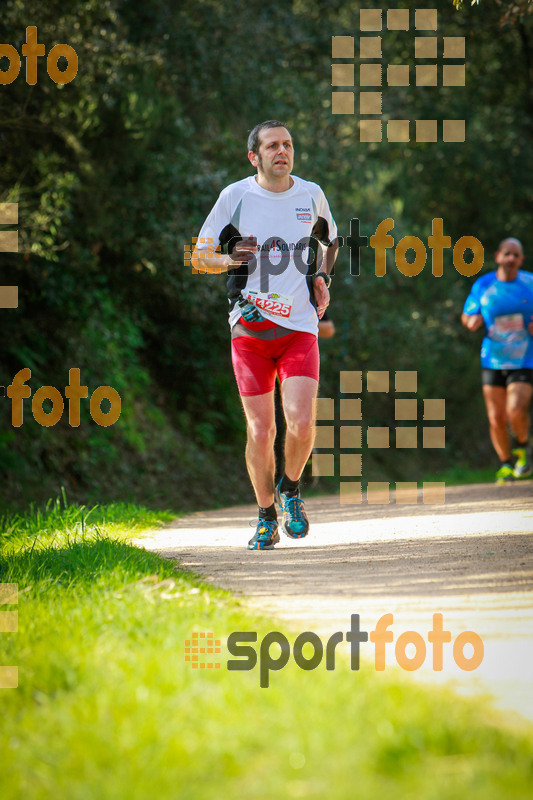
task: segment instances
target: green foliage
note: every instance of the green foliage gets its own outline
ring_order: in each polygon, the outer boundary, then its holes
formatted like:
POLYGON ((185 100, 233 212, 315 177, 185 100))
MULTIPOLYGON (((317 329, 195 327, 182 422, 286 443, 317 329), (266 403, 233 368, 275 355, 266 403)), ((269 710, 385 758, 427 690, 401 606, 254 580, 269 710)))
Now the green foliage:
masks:
MULTIPOLYGON (((464 0, 453 0, 453 3, 456 8, 460 8, 464 5, 464 0)), ((471 0, 471 5, 473 6, 479 4, 480 0, 471 0)))
MULTIPOLYGON (((438 0, 439 28, 445 35, 467 37, 467 87, 398 87, 384 92, 384 118, 467 119, 466 143, 360 143, 356 117, 331 115, 331 35, 355 35, 361 3, 275 3, 205 0, 143 3, 120 0, 74 0, 70 3, 4 0, 0 25, 0 40, 21 47, 26 26, 35 24, 46 48, 67 42, 79 53, 79 73, 63 88, 50 81, 41 57, 36 86, 27 86, 23 73, 0 92, 1 199, 20 203, 21 254, 2 254, 2 284, 19 285, 20 309, 2 311, 3 337, 0 371, 5 385, 21 367, 31 367, 31 391, 41 385, 65 387, 69 368, 78 367, 91 392, 99 385, 112 385, 123 397, 121 418, 111 429, 98 428, 85 410, 80 429, 70 429, 66 418, 49 430, 33 423, 27 401, 23 428, 11 429, 9 403, 0 403, 0 471, 3 501, 11 506, 31 497, 42 501, 62 483, 77 500, 117 499, 123 491, 146 502, 195 502, 183 481, 205 502, 199 486, 209 474, 217 499, 248 496, 242 453, 245 425, 231 370, 223 277, 190 275, 182 256, 223 186, 249 173, 245 144, 248 130, 261 118, 286 118, 296 141, 296 173, 323 185, 343 236, 347 236, 351 217, 359 217, 363 234, 371 236, 381 218, 393 217, 395 239, 414 234, 427 241, 433 217, 441 217, 453 243, 462 235, 474 235, 485 245, 486 267, 491 269, 491 253, 502 236, 517 235, 533 253, 530 212, 533 202, 533 47, 531 3, 486 2, 457 12, 448 0, 438 0)), ((346 247, 339 256, 331 309, 338 333, 322 362, 323 391, 336 392, 339 369, 418 369, 424 395, 448 399, 446 460, 468 457, 479 465, 491 457, 478 382, 478 338, 460 330, 459 313, 472 281, 457 274, 446 254, 443 279, 430 276, 430 264, 417 279, 403 278, 390 257, 385 278, 373 276, 373 251, 362 250, 361 277, 350 276, 346 247)), ((402 30, 383 37, 384 62, 415 64, 402 30)), ((390 413, 385 402, 369 410, 373 423, 390 413)))

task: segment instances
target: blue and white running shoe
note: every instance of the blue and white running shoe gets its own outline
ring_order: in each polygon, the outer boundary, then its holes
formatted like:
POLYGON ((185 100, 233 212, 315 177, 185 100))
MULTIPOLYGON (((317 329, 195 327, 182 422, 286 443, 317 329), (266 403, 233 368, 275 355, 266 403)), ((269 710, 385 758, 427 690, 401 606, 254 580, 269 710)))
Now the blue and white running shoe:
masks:
POLYGON ((281 480, 275 491, 275 498, 280 505, 283 512, 283 516, 281 524, 282 530, 289 538, 296 539, 304 538, 309 533, 309 523, 304 508, 304 504, 299 495, 299 490, 295 493, 284 493, 280 492, 281 480))
POLYGON ((248 549, 253 550, 269 550, 274 548, 274 545, 280 541, 280 536, 278 530, 278 525, 277 521, 259 519, 258 522, 256 532, 248 544, 248 549))

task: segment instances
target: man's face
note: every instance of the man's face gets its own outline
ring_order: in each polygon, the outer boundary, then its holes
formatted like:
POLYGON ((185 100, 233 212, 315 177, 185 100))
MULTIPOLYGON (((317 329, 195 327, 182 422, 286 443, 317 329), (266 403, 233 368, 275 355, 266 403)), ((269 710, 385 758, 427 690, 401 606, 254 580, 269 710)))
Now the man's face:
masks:
POLYGON ((503 242, 496 254, 495 259, 496 263, 500 268, 504 269, 507 274, 515 276, 523 262, 524 258, 522 248, 519 243, 511 239, 503 242))
POLYGON ((259 150, 257 154, 250 152, 249 157, 252 164, 268 178, 277 178, 288 176, 292 171, 294 160, 294 154, 291 136, 285 127, 276 127, 259 131, 259 150))

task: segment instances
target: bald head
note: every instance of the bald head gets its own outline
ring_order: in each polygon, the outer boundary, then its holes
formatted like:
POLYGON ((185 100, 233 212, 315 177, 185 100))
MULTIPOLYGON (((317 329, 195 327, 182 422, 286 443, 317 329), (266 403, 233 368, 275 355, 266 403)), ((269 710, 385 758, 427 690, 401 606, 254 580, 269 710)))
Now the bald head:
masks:
POLYGON ((521 256, 523 253, 523 247, 521 242, 517 239, 513 237, 509 237, 501 241, 498 247, 497 252, 507 248, 508 246, 512 246, 512 248, 519 248, 521 256))

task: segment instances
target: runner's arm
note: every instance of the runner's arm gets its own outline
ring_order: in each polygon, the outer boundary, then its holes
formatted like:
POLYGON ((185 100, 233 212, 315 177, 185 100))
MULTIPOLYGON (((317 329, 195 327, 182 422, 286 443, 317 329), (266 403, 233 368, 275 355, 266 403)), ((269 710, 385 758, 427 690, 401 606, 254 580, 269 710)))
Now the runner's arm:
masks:
POLYGON ((199 250, 195 249, 192 254, 191 259, 192 273, 195 274, 205 273, 210 274, 219 274, 227 272, 235 267, 235 263, 229 255, 218 253, 213 250, 199 250))
MULTIPOLYGON (((330 301, 330 295, 329 290, 326 285, 326 281, 318 274, 313 283, 313 289, 315 298, 317 305, 317 314, 319 319, 321 319, 330 301)), ((318 273, 324 272, 328 275, 331 274, 336 260, 339 248, 339 243, 337 238, 326 248, 323 261, 318 273)))
POLYGON ((191 258, 192 272, 197 273, 220 274, 236 268, 240 263, 248 261, 255 257, 257 250, 257 240, 253 237, 248 237, 248 239, 237 242, 234 247, 231 255, 223 254, 219 252, 220 248, 198 249, 196 247, 192 254, 191 258))
POLYGON ((332 274, 334 265, 338 254, 339 248, 339 241, 336 237, 331 244, 327 247, 323 264, 321 271, 325 271, 328 275, 332 274))
POLYGON ((461 318, 462 323, 467 329, 471 331, 475 331, 479 329, 483 324, 483 318, 481 314, 467 314, 463 312, 461 318))

